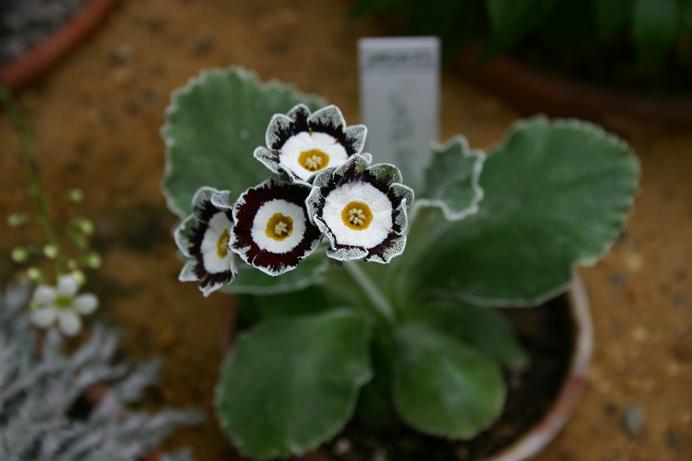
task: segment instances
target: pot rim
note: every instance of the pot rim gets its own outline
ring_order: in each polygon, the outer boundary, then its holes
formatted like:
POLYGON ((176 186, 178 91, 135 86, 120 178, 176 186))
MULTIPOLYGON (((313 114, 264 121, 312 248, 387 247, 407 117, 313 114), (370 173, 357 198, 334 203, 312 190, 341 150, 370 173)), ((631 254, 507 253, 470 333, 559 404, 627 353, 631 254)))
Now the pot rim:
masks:
POLYGON ((479 62, 482 51, 481 45, 476 44, 468 47, 459 57, 456 62, 463 74, 469 76, 484 87, 497 93, 521 111, 527 113, 542 112, 558 116, 574 116, 598 119, 602 121, 609 115, 633 117, 641 120, 678 126, 692 126, 692 97, 683 95, 658 95, 607 87, 596 83, 585 82, 553 71, 540 69, 508 55, 498 55, 486 62, 479 62))
POLYGON ((591 361, 594 345, 593 325, 586 290, 580 277, 575 274, 570 287, 567 292, 572 320, 574 324, 574 338, 569 368, 557 397, 546 414, 539 421, 512 444, 483 461, 523 461, 535 456, 552 442, 564 427, 574 411, 580 399, 585 386, 587 370, 591 361))
POLYGON ((78 45, 106 19, 108 15, 120 0, 87 0, 71 19, 58 27, 53 33, 22 56, 0 67, 0 81, 11 90, 19 90, 38 78, 57 64, 78 45))

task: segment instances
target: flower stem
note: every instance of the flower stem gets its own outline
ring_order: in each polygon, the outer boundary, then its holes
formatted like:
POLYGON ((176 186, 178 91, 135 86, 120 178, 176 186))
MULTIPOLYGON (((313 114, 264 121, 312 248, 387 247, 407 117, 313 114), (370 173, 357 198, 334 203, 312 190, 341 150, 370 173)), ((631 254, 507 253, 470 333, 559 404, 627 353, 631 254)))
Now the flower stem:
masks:
POLYGON ((380 315, 386 319, 389 323, 394 323, 395 319, 395 312, 391 304, 385 295, 379 289, 372 280, 362 269, 357 262, 350 261, 346 261, 342 264, 346 271, 360 288, 380 315))
POLYGON ((40 182, 40 165, 33 137, 32 130, 14 106, 9 91, 0 83, 0 100, 6 109, 19 133, 23 143, 30 174, 29 196, 33 199, 36 207, 38 220, 44 232, 49 243, 59 250, 55 258, 55 263, 56 277, 60 273, 61 265, 61 255, 58 234, 51 222, 50 215, 48 211, 48 201, 42 188, 40 182))

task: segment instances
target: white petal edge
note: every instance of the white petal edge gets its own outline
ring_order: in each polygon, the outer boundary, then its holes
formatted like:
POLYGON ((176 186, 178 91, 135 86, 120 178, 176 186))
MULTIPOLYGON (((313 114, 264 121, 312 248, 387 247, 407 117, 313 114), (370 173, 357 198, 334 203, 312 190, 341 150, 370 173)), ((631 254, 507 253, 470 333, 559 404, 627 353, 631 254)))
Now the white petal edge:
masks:
POLYGON ((74 309, 79 313, 83 315, 88 315, 92 313, 97 309, 99 304, 98 299, 95 295, 90 293, 86 293, 76 297, 73 303, 74 309))
POLYGON ((50 327, 54 322, 57 316, 57 311, 54 307, 50 306, 51 307, 44 307, 31 310, 30 319, 31 323, 36 326, 44 329, 50 327))
POLYGON ((67 336, 74 336, 80 332, 82 325, 81 319, 74 311, 68 310, 63 310, 57 313, 59 326, 61 331, 67 336))
POLYGON ((75 296, 78 291, 79 287, 79 280, 73 275, 69 274, 67 275, 62 275, 58 278, 57 293, 58 295, 71 298, 75 296))

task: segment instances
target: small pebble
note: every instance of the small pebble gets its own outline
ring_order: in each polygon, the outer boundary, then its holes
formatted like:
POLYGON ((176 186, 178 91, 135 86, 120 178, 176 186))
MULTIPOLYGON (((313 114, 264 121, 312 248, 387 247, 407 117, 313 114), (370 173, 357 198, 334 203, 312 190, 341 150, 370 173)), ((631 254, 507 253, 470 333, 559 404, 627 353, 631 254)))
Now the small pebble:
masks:
POLYGON ((351 451, 351 442, 347 438, 341 437, 343 438, 338 439, 334 445, 333 450, 333 454, 340 456, 345 454, 351 451))
POLYGON ((645 414, 643 409, 639 406, 633 405, 626 409, 623 415, 623 427, 630 436, 637 437, 642 434, 645 422, 645 414))

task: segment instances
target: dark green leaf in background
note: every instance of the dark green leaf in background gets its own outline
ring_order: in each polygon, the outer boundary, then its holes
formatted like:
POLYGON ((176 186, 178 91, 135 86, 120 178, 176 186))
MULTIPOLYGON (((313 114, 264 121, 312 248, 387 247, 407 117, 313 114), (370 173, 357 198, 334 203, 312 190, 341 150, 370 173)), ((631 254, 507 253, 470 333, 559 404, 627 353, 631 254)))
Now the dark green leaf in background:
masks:
POLYGON ((633 24, 632 35, 640 67, 647 72, 652 72, 660 68, 669 55, 677 38, 680 16, 678 0, 635 0, 633 15, 633 24))

